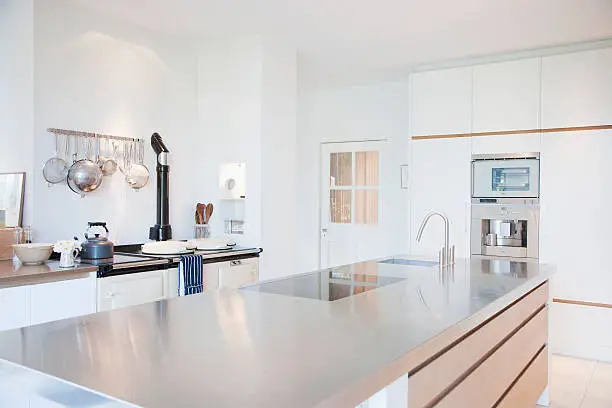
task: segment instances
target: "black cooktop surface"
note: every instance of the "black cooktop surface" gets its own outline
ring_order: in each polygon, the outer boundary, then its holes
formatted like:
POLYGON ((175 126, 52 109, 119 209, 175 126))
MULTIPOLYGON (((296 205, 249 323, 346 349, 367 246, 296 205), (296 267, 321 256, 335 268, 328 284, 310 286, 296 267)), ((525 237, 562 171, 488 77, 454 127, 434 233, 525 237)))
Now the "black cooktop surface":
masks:
POLYGON ((84 263, 94 265, 111 265, 115 266, 135 264, 152 263, 157 263, 162 264, 167 263, 166 261, 157 259, 153 257, 136 256, 120 254, 115 254, 113 258, 91 259, 81 259, 81 263, 84 263))
POLYGON ((266 282, 256 285, 245 287, 242 289, 275 294, 331 301, 353 296, 391 284, 405 280, 405 278, 358 274, 349 274, 328 270, 323 271, 294 276, 278 280, 266 282))

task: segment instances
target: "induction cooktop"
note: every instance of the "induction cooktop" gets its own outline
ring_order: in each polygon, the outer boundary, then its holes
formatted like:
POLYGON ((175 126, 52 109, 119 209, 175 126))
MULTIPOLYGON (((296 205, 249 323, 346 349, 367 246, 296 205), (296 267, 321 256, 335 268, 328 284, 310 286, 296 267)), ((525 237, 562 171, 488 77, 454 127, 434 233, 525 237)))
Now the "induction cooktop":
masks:
POLYGON ((327 301, 334 301, 356 295, 405 280, 405 278, 391 277, 374 275, 352 274, 330 270, 316 272, 295 276, 273 281, 266 282, 242 288, 246 290, 298 297, 316 299, 327 301))

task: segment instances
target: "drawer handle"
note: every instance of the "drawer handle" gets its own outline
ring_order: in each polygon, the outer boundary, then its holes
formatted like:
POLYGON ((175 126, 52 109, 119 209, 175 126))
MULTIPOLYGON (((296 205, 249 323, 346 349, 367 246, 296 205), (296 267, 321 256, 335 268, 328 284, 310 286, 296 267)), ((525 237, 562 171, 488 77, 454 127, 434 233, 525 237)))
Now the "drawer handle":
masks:
POLYGON ((229 263, 233 266, 241 265, 242 264, 241 260, 234 260, 229 263))

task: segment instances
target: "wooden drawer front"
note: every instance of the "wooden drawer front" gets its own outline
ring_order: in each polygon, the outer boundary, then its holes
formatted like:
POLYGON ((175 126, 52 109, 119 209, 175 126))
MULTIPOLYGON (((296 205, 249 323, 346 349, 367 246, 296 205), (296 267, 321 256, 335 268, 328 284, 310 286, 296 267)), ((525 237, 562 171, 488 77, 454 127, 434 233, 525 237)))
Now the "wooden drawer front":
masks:
POLYGON ((507 310, 438 358, 410 377, 409 381, 410 393, 409 392, 410 407, 422 407, 426 406, 453 384, 459 378, 485 357, 490 350, 502 342, 505 337, 518 327, 548 301, 548 284, 546 283, 507 310))
POLYGON ((522 371, 545 343, 547 339, 548 311, 547 307, 542 310, 514 335, 509 339, 435 406, 441 408, 491 408, 503 394, 519 376, 522 371))
POLYGON ((536 358, 509 391, 496 408, 534 407, 537 401, 545 389, 548 382, 548 347, 544 347, 540 352, 536 358))

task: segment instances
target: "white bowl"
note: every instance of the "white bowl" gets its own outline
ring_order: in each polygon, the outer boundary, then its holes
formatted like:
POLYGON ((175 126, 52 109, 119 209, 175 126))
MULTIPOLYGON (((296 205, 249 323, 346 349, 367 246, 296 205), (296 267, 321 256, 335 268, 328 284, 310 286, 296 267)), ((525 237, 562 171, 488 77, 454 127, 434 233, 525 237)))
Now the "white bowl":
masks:
POLYGON ((13 246, 15 253, 21 262, 25 265, 38 265, 42 264, 49 259, 53 249, 53 244, 41 243, 30 243, 26 244, 17 244, 13 246))

